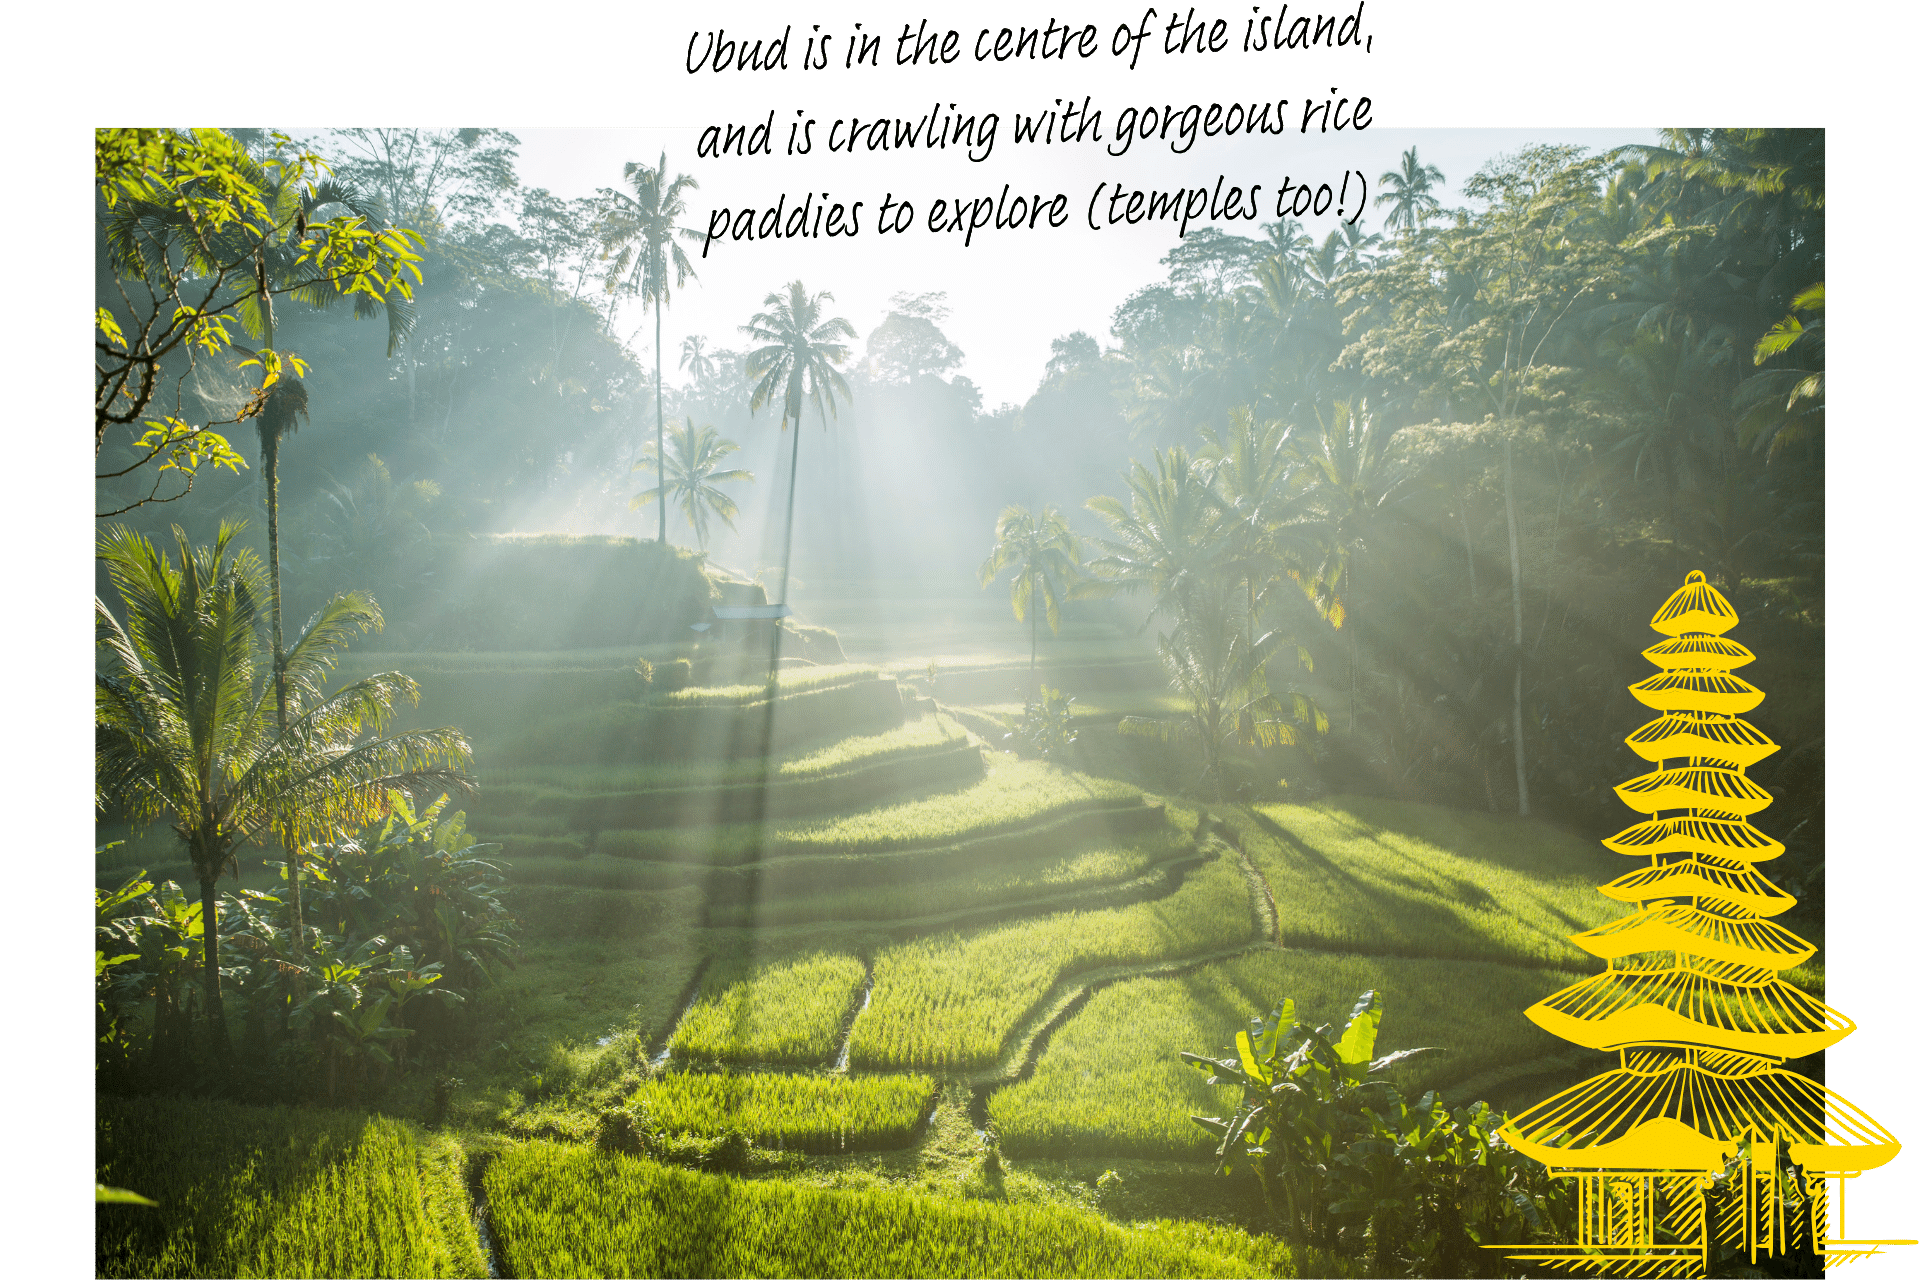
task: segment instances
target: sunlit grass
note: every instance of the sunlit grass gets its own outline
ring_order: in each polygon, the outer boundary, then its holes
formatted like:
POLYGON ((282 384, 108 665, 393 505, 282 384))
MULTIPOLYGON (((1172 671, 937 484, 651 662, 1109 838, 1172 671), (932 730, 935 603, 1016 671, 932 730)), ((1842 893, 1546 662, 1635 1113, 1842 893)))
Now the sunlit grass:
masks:
POLYGON ((936 1085, 929 1076, 908 1074, 860 1078, 818 1075, 764 1074, 741 1075, 673 1072, 643 1083, 632 1100, 645 1105, 655 1126, 663 1133, 714 1137, 736 1128, 761 1145, 813 1151, 833 1151, 899 1145, 911 1139, 930 1103, 936 1085))
POLYGON ((1590 839, 1536 821, 1354 796, 1310 805, 1252 805, 1250 822, 1231 816, 1249 857, 1269 879, 1278 907, 1284 945, 1363 953, 1552 964, 1592 972, 1600 964, 1565 938, 1621 914, 1620 906, 1596 892, 1599 884, 1629 868, 1627 862, 1590 839))
POLYGON ((1170 831, 1137 837, 1126 843, 1105 842, 1041 862, 986 867, 954 874, 911 878, 903 883, 888 879, 811 893, 777 894, 723 910, 715 907, 716 919, 767 926, 812 921, 873 921, 902 920, 1013 903, 1129 881, 1145 874, 1151 867, 1191 848, 1186 841, 1170 831))
POLYGON ((764 766, 756 759, 640 763, 624 765, 496 765, 484 769, 482 793, 467 804, 478 814, 490 817, 525 813, 538 802, 586 795, 772 782, 810 781, 888 761, 950 749, 967 737, 965 731, 946 715, 926 715, 882 733, 841 737, 771 758, 764 766))
MULTIPOLYGON (((1191 704, 1172 694, 1143 691, 1131 694, 1115 691, 1075 697, 1071 710, 1074 719, 1110 718, 1125 715, 1172 716, 1191 709, 1191 704)), ((1024 715, 1026 703, 1009 701, 986 703, 956 703, 967 710, 1001 719, 1018 718, 1024 715)))
POLYGON ((1284 1246, 1231 1231, 1126 1229, 1085 1211, 1053 1206, 929 1196, 908 1189, 834 1190, 696 1173, 577 1146, 535 1141, 507 1151, 491 1163, 485 1176, 488 1201, 511 1274, 526 1276, 776 1276, 925 1277, 1047 1276, 1072 1277, 1286 1276, 1299 1274, 1284 1246))
POLYGON ((768 960, 731 959, 716 961, 703 978, 701 995, 682 1018, 672 1038, 673 1053, 694 1060, 810 1066, 830 1065, 847 1012, 866 975, 863 963, 854 956, 826 951, 768 960))
POLYGON ((125 1099, 103 1095, 96 1100, 97 1178, 159 1200, 159 1207, 110 1206, 97 1211, 97 1272, 104 1276, 454 1276, 483 1274, 484 1264, 457 1168, 461 1160, 458 1145, 445 1138, 426 1138, 405 1122, 351 1111, 253 1107, 209 1099, 157 1098, 125 1099))
POLYGON ((1263 1016, 1290 996, 1301 1022, 1339 1025, 1362 992, 1378 989, 1385 1006, 1376 1055, 1426 1045, 1443 1049, 1394 1068, 1391 1078, 1410 1098, 1437 1086, 1453 1103, 1477 1100, 1446 1095, 1447 1086, 1497 1067, 1564 1053, 1568 1047, 1524 1018, 1524 1008, 1583 975, 1478 962, 1439 961, 1263 951, 1178 975, 1124 980, 1095 993, 1084 1008, 1054 1032, 1030 1079, 996 1091, 989 1110, 1010 1154, 1091 1154, 1202 1159, 1218 1142, 1187 1117, 1230 1114, 1239 1100, 1237 1090, 1206 1084, 1206 1077, 1177 1058, 1182 1050, 1231 1058, 1233 1036, 1253 1015, 1263 1016))
POLYGON ((1073 773, 1048 763, 999 757, 985 777, 973 785, 836 816, 786 820, 762 826, 744 823, 724 824, 691 834, 673 830, 647 830, 622 833, 617 851, 602 837, 602 851, 649 860, 737 861, 752 851, 794 856, 866 853, 952 843, 1040 824, 1079 810, 1127 805, 1140 799, 1139 790, 1122 783, 1073 773))
MULTIPOLYGON (((791 694, 809 690, 836 687, 880 678, 881 672, 875 666, 856 664, 784 668, 777 673, 776 688, 780 694, 791 694)), ((743 706, 766 701, 766 683, 761 681, 721 686, 696 686, 656 695, 659 702, 676 707, 705 706, 743 706)))
POLYGON ((921 1068, 977 1071, 991 1065, 1004 1050, 1007 1037, 1062 976, 1103 966, 1167 960, 1243 944, 1253 939, 1253 923, 1246 882, 1233 860, 1220 859, 1195 869, 1176 893, 1159 900, 1096 911, 1058 913, 1027 921, 966 932, 948 932, 882 949, 875 958, 875 983, 871 1005, 854 1024, 850 1061, 857 1069, 921 1068))

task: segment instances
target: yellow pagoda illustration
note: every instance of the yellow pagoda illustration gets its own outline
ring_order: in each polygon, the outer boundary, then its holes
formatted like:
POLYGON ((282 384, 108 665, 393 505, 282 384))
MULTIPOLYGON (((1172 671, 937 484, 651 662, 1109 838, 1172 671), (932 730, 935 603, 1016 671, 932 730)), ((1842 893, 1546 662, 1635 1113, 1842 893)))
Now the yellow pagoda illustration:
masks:
POLYGON ((1739 620, 1731 604, 1696 571, 1662 606, 1650 624, 1666 638, 1643 653, 1660 670, 1629 690, 1659 715, 1625 740, 1654 769, 1615 788, 1621 800, 1645 819, 1603 842, 1613 851, 1645 863, 1599 889, 1634 911, 1570 939, 1608 964, 1605 971, 1550 996, 1525 1011, 1534 1022, 1568 1042, 1620 1055, 1617 1067, 1549 1098, 1510 1120, 1501 1133, 1512 1146, 1578 1183, 1576 1241, 1517 1250, 1513 1260, 1608 1276, 1698 1276, 1708 1272, 1716 1248, 1736 1250, 1749 1265, 1769 1256, 1800 1254, 1829 1267, 1909 1240, 1848 1240, 1844 1225, 1845 1181, 1891 1160, 1901 1148, 1893 1136, 1853 1104, 1781 1064, 1825 1049, 1852 1032, 1855 1023, 1781 977, 1816 948, 1775 920, 1796 903, 1755 868, 1785 849, 1747 821, 1772 800, 1744 771, 1779 748, 1740 717, 1760 704, 1765 694, 1735 673, 1756 655, 1725 635, 1739 620))

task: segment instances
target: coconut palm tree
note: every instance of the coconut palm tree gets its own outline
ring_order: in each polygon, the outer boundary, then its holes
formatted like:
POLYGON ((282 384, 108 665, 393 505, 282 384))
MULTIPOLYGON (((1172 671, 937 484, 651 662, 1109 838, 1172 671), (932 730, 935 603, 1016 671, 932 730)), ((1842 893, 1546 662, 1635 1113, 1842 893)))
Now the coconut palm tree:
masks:
MULTIPOLYGON (((671 448, 667 456, 665 491, 678 501, 704 552, 708 538, 708 512, 718 515, 731 530, 738 508, 733 499, 714 486, 718 484, 754 480, 753 472, 742 469, 721 469, 720 464, 740 447, 736 442, 721 438, 712 426, 695 427, 689 419, 669 430, 671 448)), ((634 470, 658 470, 658 457, 650 444, 634 470)), ((634 510, 658 499, 661 489, 642 492, 632 499, 630 505, 634 510)))
POLYGON ((1203 431, 1203 459, 1210 468, 1210 480, 1219 501, 1228 567, 1245 585, 1245 643, 1251 647, 1271 583, 1291 581, 1282 572, 1310 565, 1313 549, 1302 483, 1301 464, 1291 429, 1274 420, 1257 420, 1249 408, 1240 405, 1230 412, 1227 432, 1203 431))
POLYGON ((1207 467, 1197 466, 1184 448, 1177 445, 1163 454, 1156 450, 1152 470, 1135 460, 1128 476, 1129 504, 1102 494, 1084 504, 1106 521, 1115 536, 1096 540, 1102 554, 1087 564, 1094 577, 1079 588, 1080 595, 1149 592, 1155 601, 1150 617, 1167 610, 1184 617, 1201 586, 1218 571, 1227 548, 1219 533, 1223 505, 1211 485, 1207 467))
POLYGON ((1287 685, 1275 686, 1270 668, 1276 658, 1292 657, 1305 671, 1313 669, 1306 648, 1277 630, 1252 637, 1237 584, 1225 575, 1214 575, 1187 594, 1186 608, 1172 632, 1159 635, 1158 650, 1172 686, 1188 703, 1188 710, 1170 718, 1126 716, 1116 725, 1118 733, 1199 745, 1204 765, 1195 790, 1210 780, 1215 798, 1226 799, 1225 754, 1231 745, 1267 748, 1300 743, 1306 733, 1326 733, 1327 717, 1306 693, 1287 685))
POLYGON ((1437 166, 1421 164, 1415 147, 1411 147, 1403 153, 1401 169, 1385 171, 1379 176, 1380 202, 1390 205, 1385 225, 1389 232, 1412 231, 1442 207, 1433 192, 1434 184, 1446 181, 1445 176, 1437 166))
POLYGON ((1321 557, 1312 579, 1328 619, 1337 628, 1346 626, 1349 641, 1350 731, 1357 726, 1359 648, 1355 586, 1361 555, 1378 549, 1383 533, 1400 516, 1404 503, 1428 483, 1426 475, 1388 457, 1389 432, 1362 402, 1336 402, 1332 416, 1321 416, 1319 435, 1302 455, 1303 492, 1309 509, 1308 526, 1320 545, 1321 557))
POLYGON ((1041 696, 1037 675, 1037 641, 1039 617, 1043 609, 1051 632, 1058 635, 1061 604, 1077 582, 1080 559, 1079 543, 1059 509, 1049 504, 1037 515, 1020 505, 1010 505, 1001 512, 995 527, 996 545, 978 570, 983 590, 1009 567, 1017 567, 1011 585, 1011 603, 1016 621, 1031 619, 1030 683, 1032 700, 1039 703, 1041 696))
POLYGON ((837 418, 837 396, 850 396, 850 387, 835 366, 845 363, 852 353, 845 343, 859 337, 849 322, 839 317, 824 318, 824 306, 834 299, 829 291, 809 295, 801 281, 794 280, 782 291, 769 292, 762 304, 768 309, 755 315, 741 330, 761 345, 747 354, 746 376, 755 382, 748 411, 755 412, 778 397, 782 412, 781 429, 785 431, 790 420, 794 426, 783 559, 782 596, 784 601, 790 563, 800 421, 805 404, 810 400, 818 412, 824 432, 829 412, 837 418))
POLYGON ((717 368, 716 362, 706 351, 706 338, 701 335, 691 335, 683 339, 679 367, 687 371, 697 389, 713 377, 717 368))
MULTIPOLYGON (((656 326, 656 457, 665 452, 662 365, 662 312, 673 290, 696 276, 690 260, 677 240, 698 240, 699 233, 677 223, 687 212, 685 193, 699 186, 690 175, 668 176, 664 150, 656 168, 627 161, 622 174, 632 194, 607 188, 600 192, 606 202, 601 231, 607 250, 615 255, 606 279, 609 293, 623 286, 654 306, 656 326)), ((665 476, 662 472, 658 496, 660 506, 659 541, 666 542, 665 476)))
POLYGON ((462 768, 471 756, 465 737, 451 727, 381 736, 396 704, 417 702, 416 683, 397 672, 378 673, 327 694, 323 688, 338 651, 352 635, 379 628, 383 619, 371 598, 358 594, 337 595, 311 619, 286 652, 277 681, 260 678, 257 628, 264 586, 257 557, 232 545, 242 526, 223 523, 213 545, 195 548, 176 526, 177 563, 141 534, 116 525, 102 532, 98 552, 123 607, 124 622, 96 599, 96 632, 105 662, 96 676, 96 799, 118 805, 136 825, 170 817, 199 880, 204 931, 203 980, 211 1051, 223 1058, 229 1045, 220 994, 216 882, 240 843, 268 839, 292 849, 338 838, 380 814, 390 788, 426 793, 472 788, 462 768), (276 682, 289 692, 286 730, 275 731, 276 682))

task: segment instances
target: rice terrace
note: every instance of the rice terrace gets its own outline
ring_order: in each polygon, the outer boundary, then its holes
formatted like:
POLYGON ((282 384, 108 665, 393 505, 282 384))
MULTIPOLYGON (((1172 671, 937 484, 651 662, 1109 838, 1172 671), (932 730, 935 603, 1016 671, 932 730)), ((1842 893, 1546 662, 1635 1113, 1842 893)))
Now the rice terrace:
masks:
MULTIPOLYGON (((1648 619, 1694 570, 1737 615, 1765 703, 1738 720, 1779 748, 1740 772, 1711 755, 1664 762, 1737 779, 1763 802, 1677 791, 1647 816, 1761 824, 1782 857, 1696 888, 1763 905, 1801 942, 1775 975, 1816 1003, 1824 991, 1824 138, 1820 130, 1668 130, 1611 151, 1542 144, 1448 177, 1407 149, 1362 226, 1187 227, 1118 308, 1055 340, 1025 401, 984 410, 942 292, 900 293, 868 316, 807 281, 755 280, 765 302, 713 337, 675 329, 675 302, 757 259, 688 260, 706 218, 689 171, 643 156, 577 199, 519 183, 520 140, 498 130, 98 130, 96 841, 97 1273, 104 1276, 1460 1276, 1604 1271, 1642 1245, 1601 1217, 1608 1184, 1561 1176, 1502 1137, 1510 1118, 1626 1059, 1543 1030, 1525 1011, 1629 961, 1595 950, 1586 933, 1663 904, 1599 891, 1636 866, 1600 842, 1627 821, 1616 789, 1652 767, 1625 740, 1646 717, 1648 619)), ((1820 1275, 1843 1251, 1808 1205, 1820 1173, 1783 1155, 1763 1173, 1789 1227, 1764 1245, 1733 1228, 1764 1134, 1700 1172, 1701 1247, 1658 1254, 1663 1275, 1820 1275)), ((1737 932, 1761 909, 1722 903, 1708 919, 1737 932)))

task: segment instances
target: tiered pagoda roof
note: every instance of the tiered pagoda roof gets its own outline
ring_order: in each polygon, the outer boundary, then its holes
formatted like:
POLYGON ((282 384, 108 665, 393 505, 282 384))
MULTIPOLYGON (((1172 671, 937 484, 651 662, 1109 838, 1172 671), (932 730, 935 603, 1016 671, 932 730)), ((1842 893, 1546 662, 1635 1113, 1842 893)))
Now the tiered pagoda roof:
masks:
POLYGON ((1501 1133, 1516 1148, 1559 1170, 1717 1171, 1745 1139, 1785 1142, 1794 1163, 1813 1171, 1856 1171, 1879 1166, 1898 1152, 1899 1144, 1871 1118, 1809 1078, 1781 1068, 1782 1061, 1824 1050, 1854 1030, 1853 1022, 1780 976, 1816 953, 1813 945, 1774 920, 1796 902, 1753 866, 1781 855, 1785 846, 1749 823, 1773 798, 1744 774, 1779 747, 1739 717, 1759 705, 1766 694, 1733 671, 1755 660, 1748 648, 1722 636, 1739 622, 1732 605, 1696 571, 1653 617, 1652 627, 1668 638, 1644 651, 1659 672, 1629 687, 1639 701, 1660 714, 1625 740, 1654 769, 1615 787, 1620 800, 1646 818, 1603 842, 1614 851, 1646 862, 1599 889, 1636 910, 1572 938, 1608 969, 1535 1004, 1526 1015, 1570 1043, 1621 1053, 1621 1067, 1588 1080, 1515 1117, 1501 1133))

